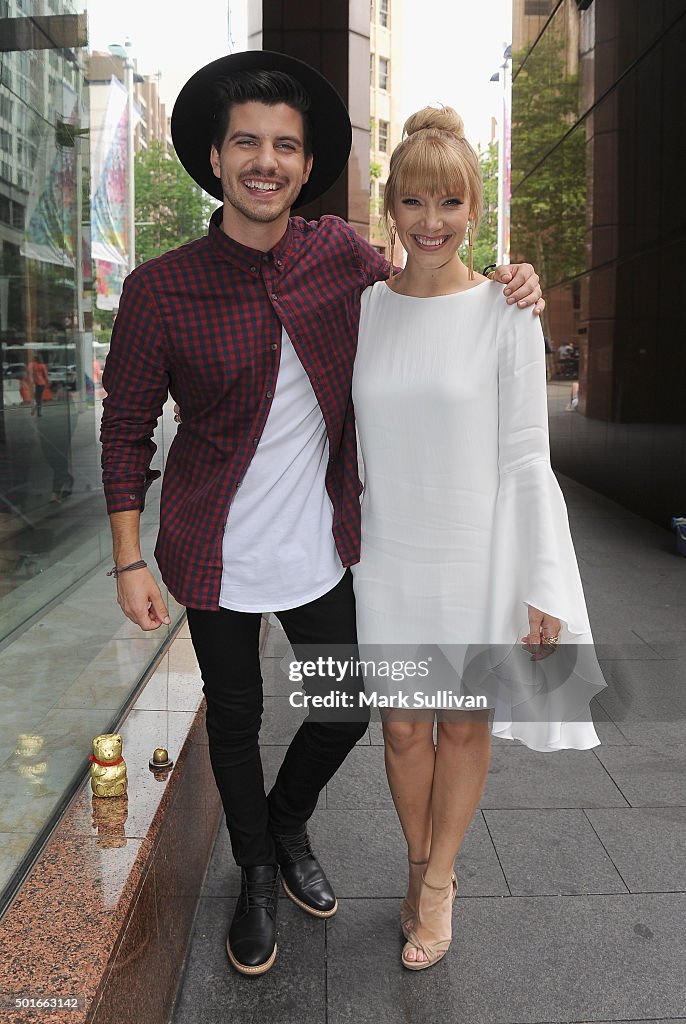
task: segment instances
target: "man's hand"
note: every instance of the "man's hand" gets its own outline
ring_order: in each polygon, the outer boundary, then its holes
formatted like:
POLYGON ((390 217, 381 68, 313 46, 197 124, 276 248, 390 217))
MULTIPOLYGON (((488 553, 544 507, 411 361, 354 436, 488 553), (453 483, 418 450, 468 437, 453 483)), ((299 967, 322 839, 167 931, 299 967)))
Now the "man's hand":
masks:
POLYGON ((148 568, 143 568, 123 573, 117 577, 117 600, 125 615, 142 629, 148 631, 159 628, 162 624, 169 625, 171 621, 159 588, 148 568))
POLYGON ((504 291, 506 301, 510 304, 517 303, 519 307, 524 308, 532 305, 534 315, 540 316, 546 305, 540 288, 539 279, 532 265, 525 263, 498 266, 489 277, 499 283, 507 285, 504 291))

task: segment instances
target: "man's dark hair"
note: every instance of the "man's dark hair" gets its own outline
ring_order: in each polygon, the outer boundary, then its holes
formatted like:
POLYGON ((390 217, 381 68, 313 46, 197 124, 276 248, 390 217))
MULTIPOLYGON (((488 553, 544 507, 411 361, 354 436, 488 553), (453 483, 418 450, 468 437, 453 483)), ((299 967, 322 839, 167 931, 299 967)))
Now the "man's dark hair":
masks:
POLYGON ((225 138, 233 106, 250 102, 258 102, 270 106, 283 103, 301 113, 303 121, 303 138, 305 155, 310 156, 313 151, 312 128, 308 112, 311 102, 309 95, 300 83, 289 74, 277 71, 244 71, 228 77, 218 79, 215 85, 215 106, 212 139, 212 143, 219 151, 225 138))

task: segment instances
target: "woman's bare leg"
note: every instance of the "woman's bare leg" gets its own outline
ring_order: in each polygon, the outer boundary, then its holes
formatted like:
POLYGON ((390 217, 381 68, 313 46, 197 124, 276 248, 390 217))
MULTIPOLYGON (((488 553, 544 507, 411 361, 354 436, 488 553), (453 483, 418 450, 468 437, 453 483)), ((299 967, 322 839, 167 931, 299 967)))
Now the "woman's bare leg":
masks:
MULTIPOLYGON (((490 752, 490 733, 487 711, 443 713, 439 722, 431 799, 431 840, 428 864, 424 873, 427 883, 434 887, 448 887, 456 857, 467 829, 478 806, 488 771, 490 752)), ((417 936, 426 942, 436 941, 451 934, 451 901, 435 891, 423 887, 417 904, 419 913, 415 929, 417 936)), ((424 961, 426 957, 421 950, 411 947, 403 954, 408 961, 424 961)))
POLYGON ((384 717, 383 723, 385 763, 390 790, 408 847, 409 873, 407 899, 412 907, 416 907, 422 873, 428 860, 431 843, 432 792, 435 764, 435 748, 433 738, 434 713, 429 711, 418 720, 418 713, 404 715, 402 711, 395 711, 384 717))

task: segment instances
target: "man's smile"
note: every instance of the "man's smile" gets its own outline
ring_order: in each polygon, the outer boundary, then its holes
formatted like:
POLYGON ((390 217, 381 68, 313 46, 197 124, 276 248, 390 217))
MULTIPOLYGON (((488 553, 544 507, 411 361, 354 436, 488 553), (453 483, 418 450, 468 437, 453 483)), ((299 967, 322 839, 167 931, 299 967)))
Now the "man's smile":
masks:
POLYGON ((241 182, 252 194, 272 194, 278 191, 283 187, 282 183, 270 179, 252 178, 246 178, 241 182))

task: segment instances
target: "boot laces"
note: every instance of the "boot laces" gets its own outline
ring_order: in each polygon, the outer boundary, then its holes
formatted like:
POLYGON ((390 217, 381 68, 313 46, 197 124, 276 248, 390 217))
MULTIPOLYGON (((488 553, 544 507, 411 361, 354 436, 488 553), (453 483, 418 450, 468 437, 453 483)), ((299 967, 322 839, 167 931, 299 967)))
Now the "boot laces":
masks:
POLYGON ((303 829, 302 833, 281 835, 276 836, 277 841, 287 854, 291 861, 296 862, 312 855, 312 851, 307 831, 303 829))
POLYGON ((277 896, 278 874, 274 879, 266 882, 260 882, 246 883, 244 887, 246 910, 253 908, 260 908, 271 910, 273 904, 277 896))

